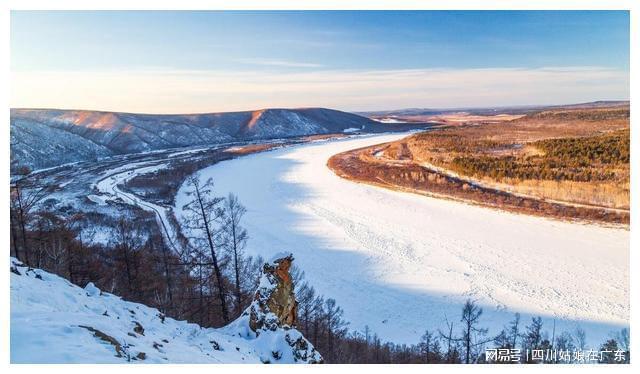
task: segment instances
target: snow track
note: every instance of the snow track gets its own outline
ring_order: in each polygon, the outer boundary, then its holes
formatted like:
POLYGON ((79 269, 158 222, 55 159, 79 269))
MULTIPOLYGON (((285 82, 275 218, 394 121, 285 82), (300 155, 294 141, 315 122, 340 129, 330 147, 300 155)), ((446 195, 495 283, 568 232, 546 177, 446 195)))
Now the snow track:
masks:
POLYGON ((102 201, 112 200, 120 198, 125 203, 139 207, 144 210, 154 213, 157 221, 162 233, 164 241, 175 251, 178 251, 176 238, 177 236, 175 229, 169 220, 170 210, 166 207, 143 200, 134 194, 122 190, 120 186, 124 184, 129 180, 139 175, 150 173, 166 168, 166 164, 153 161, 130 164, 119 168, 110 170, 104 178, 100 180, 95 184, 95 188, 102 194, 107 195, 97 197, 93 194, 88 197, 94 201, 99 198, 102 201))
MULTIPOLYGON (((218 196, 236 193, 248 210, 244 221, 250 235, 247 252, 267 257, 282 250, 293 252, 297 263, 320 294, 334 298, 344 310, 351 329, 362 331, 366 324, 383 338, 398 342, 416 343, 425 329, 444 328, 446 320, 458 323, 462 304, 468 298, 475 300, 485 309, 480 324, 489 328, 496 335, 517 311, 527 325, 531 316, 542 316, 547 328, 556 320, 556 333, 573 330, 579 326, 586 330, 588 342, 595 347, 613 331, 629 325, 629 232, 623 229, 571 223, 504 212, 456 202, 388 190, 341 179, 326 167, 327 159, 336 153, 399 139, 406 135, 394 134, 318 142, 244 157, 220 163, 200 171, 201 179, 213 178, 218 196)), ((187 188, 184 184, 177 194, 175 211, 180 222, 187 188)))

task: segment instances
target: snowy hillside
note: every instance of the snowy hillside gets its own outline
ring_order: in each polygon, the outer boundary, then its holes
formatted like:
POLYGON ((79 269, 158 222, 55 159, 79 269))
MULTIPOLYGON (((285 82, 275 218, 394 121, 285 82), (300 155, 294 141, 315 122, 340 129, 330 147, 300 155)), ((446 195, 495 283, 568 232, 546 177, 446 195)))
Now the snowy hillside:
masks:
MULTIPOLYGON (((243 315, 226 327, 219 329, 203 328, 197 325, 168 318, 157 310, 144 305, 125 301, 118 297, 101 291, 90 283, 83 289, 57 276, 41 270, 30 269, 11 257, 11 363, 260 363, 313 363, 322 361, 321 356, 305 338, 295 329, 274 325, 253 331, 250 325, 250 315, 259 305, 252 305, 243 315)), ((264 275, 259 292, 275 286, 273 280, 264 275)), ((270 313, 263 313, 264 318, 273 317, 270 313)))
POLYGON ((28 109, 11 109, 11 153, 13 170, 19 165, 25 165, 35 169, 54 166, 73 161, 84 161, 101 155, 131 153, 198 145, 209 145, 236 141, 279 138, 332 133, 342 133, 345 129, 356 128, 366 132, 377 132, 390 130, 388 126, 354 114, 322 108, 307 108, 303 109, 268 109, 256 111, 183 115, 156 115, 70 110, 28 109))
POLYGON ((19 165, 34 168, 44 168, 82 160, 92 160, 97 158, 112 155, 111 151, 107 148, 75 134, 52 127, 34 120, 20 118, 11 121, 10 137, 11 141, 11 164, 12 170, 19 165))

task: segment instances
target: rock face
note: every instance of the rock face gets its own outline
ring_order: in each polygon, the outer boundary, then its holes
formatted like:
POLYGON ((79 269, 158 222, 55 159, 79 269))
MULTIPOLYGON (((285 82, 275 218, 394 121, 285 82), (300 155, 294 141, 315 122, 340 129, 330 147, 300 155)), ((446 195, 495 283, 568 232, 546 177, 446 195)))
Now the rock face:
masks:
POLYGON ((295 298, 294 287, 289 271, 294 257, 289 253, 280 258, 276 258, 269 263, 264 264, 263 271, 263 275, 258 289, 255 294, 250 314, 250 326, 253 331, 258 331, 264 328, 272 329, 273 324, 277 327, 295 327, 297 319, 297 302, 295 298))
POLYGON ((294 362, 307 363, 322 363, 323 359, 310 342, 296 329, 297 313, 297 303, 294 290, 294 284, 289 272, 294 257, 289 253, 282 253, 273 257, 271 261, 265 264, 259 286, 254 296, 252 303, 238 319, 233 324, 238 331, 238 326, 244 325, 249 327, 248 334, 259 340, 267 341, 272 350, 268 357, 261 357, 263 362, 280 362, 285 357, 290 357, 294 362))

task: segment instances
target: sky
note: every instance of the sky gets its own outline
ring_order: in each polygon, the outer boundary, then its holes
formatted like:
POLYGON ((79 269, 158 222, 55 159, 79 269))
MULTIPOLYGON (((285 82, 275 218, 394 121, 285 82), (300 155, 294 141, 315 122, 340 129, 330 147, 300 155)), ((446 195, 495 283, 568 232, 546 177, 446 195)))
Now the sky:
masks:
POLYGON ((327 107, 351 111, 362 111, 407 108, 447 108, 576 103, 597 100, 627 100, 629 96, 629 13, 624 11, 285 11, 242 12, 238 11, 11 11, 11 107, 25 107, 104 110, 152 113, 184 113, 250 110, 274 107, 327 107))

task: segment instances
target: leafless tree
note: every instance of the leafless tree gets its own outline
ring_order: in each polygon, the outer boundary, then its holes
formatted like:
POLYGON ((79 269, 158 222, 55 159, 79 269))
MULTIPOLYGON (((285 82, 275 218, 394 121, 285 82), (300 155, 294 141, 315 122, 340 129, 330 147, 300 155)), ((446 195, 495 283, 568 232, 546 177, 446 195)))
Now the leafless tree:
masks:
POLYGON ((233 264, 234 277, 235 285, 236 313, 240 313, 242 309, 241 271, 243 258, 243 251, 248 238, 247 230, 241 226, 241 222, 242 218, 246 212, 246 208, 242 205, 234 194, 230 194, 224 202, 223 228, 224 232, 224 244, 231 256, 233 264))
POLYGON ((219 262, 219 254, 217 249, 216 240, 220 230, 216 228, 216 222, 218 225, 225 214, 221 206, 223 198, 213 196, 213 183, 212 179, 208 179, 206 183, 201 184, 197 175, 193 175, 187 179, 187 184, 192 190, 186 194, 193 199, 182 208, 187 212, 186 223, 187 227, 192 230, 198 230, 202 233, 200 239, 204 239, 205 245, 208 249, 210 253, 210 260, 213 268, 218 290, 218 298, 221 306, 222 318, 225 323, 229 321, 228 310, 226 304, 226 297, 223 277, 219 262))
POLYGON ((50 192, 51 188, 41 183, 33 176, 29 174, 17 177, 10 185, 10 222, 13 246, 15 256, 21 261, 31 266, 30 253, 28 239, 28 226, 32 217, 33 210, 40 201, 50 192), (20 240, 17 239, 20 235, 20 240))
POLYGON ((513 348, 517 347, 517 341, 519 334, 520 315, 519 313, 515 313, 514 319, 510 324, 510 328, 509 328, 511 347, 513 348))
POLYGON ((336 301, 329 297, 325 302, 325 308, 324 312, 326 320, 326 331, 327 339, 326 339, 328 350, 329 351, 324 354, 330 357, 336 353, 336 341, 342 338, 346 333, 348 324, 343 318, 343 311, 341 307, 337 306, 336 301))
POLYGON ((447 318, 445 322, 447 327, 446 332, 438 330, 440 336, 442 340, 446 342, 447 346, 445 354, 445 359, 447 363, 457 363, 459 358, 458 344, 459 340, 458 338, 454 336, 453 332, 454 326, 454 322, 449 322, 447 318))
POLYGON ((624 328, 619 331, 619 332, 615 334, 615 340, 616 340, 619 347, 624 351, 628 352, 630 349, 630 335, 629 330, 628 328, 624 328))
POLYGON ((137 296, 138 292, 137 282, 138 274, 138 264, 137 257, 141 244, 138 230, 135 228, 134 224, 127 219, 123 217, 119 219, 116 229, 117 242, 116 246, 116 250, 124 267, 128 292, 129 296, 137 296))
POLYGON ((482 314, 482 308, 478 307, 473 301, 467 300, 463 308, 461 320, 463 324, 463 329, 461 339, 460 339, 465 350, 465 363, 468 364, 472 362, 475 358, 473 352, 477 348, 494 339, 482 339, 487 334, 488 330, 485 328, 478 328, 479 319, 482 314))
POLYGON ((421 340, 418 344, 418 348, 420 352, 423 356, 426 363, 434 363, 439 361, 440 359, 439 355, 440 353, 438 338, 433 332, 426 330, 424 334, 422 335, 421 340))
POLYGON ((577 348, 583 352, 586 348, 586 331, 579 326, 575 329, 574 337, 575 335, 576 340, 577 348))

